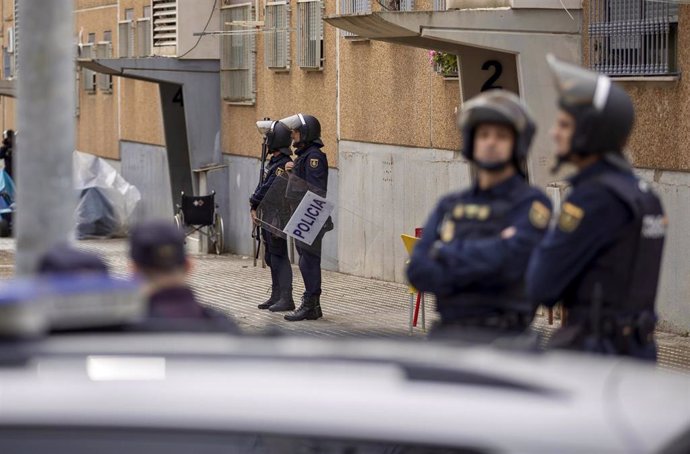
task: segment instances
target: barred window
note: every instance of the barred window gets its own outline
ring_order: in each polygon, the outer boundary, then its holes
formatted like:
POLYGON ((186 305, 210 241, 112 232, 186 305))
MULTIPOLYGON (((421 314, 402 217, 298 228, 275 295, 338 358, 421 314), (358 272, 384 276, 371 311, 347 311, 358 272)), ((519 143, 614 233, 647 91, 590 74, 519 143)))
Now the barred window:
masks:
POLYGON ((319 0, 298 0, 298 21, 297 34, 298 56, 298 64, 301 68, 314 69, 323 69, 323 32, 322 13, 323 3, 319 0))
POLYGON ((385 10, 398 11, 414 11, 414 0, 380 0, 379 2, 385 10))
POLYGON ((265 30, 264 39, 264 52, 265 64, 268 68, 275 69, 289 69, 290 42, 289 19, 289 4, 285 1, 277 1, 273 2, 267 2, 265 9, 265 15, 264 26, 265 30))
POLYGON ((221 35, 221 95, 224 100, 231 102, 254 104, 255 100, 255 34, 251 28, 244 26, 241 22, 251 21, 253 10, 251 2, 237 5, 226 6, 221 9, 221 28, 226 34, 221 35))
POLYGON ((12 38, 13 42, 11 46, 14 58, 13 59, 13 77, 17 77, 19 70, 19 37, 20 25, 19 4, 20 0, 14 0, 14 26, 12 38))
POLYGON ((678 5, 642 0, 591 0, 589 15, 590 19, 589 34, 589 63, 591 68, 610 76, 648 76, 673 74, 677 71, 676 66, 678 5))
POLYGON ((433 0, 433 10, 436 11, 446 11, 446 0, 433 0))
MULTIPOLYGON (((340 13, 344 15, 366 14, 371 12, 371 0, 341 0, 340 7, 340 13)), ((341 32, 341 36, 350 38, 358 36, 354 33, 343 30, 341 32)))

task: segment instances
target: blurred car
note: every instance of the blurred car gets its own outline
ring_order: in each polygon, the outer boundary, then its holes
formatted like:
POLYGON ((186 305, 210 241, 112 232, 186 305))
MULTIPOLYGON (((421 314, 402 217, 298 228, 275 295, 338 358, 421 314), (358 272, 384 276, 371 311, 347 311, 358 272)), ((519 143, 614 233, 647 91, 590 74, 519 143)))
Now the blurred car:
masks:
POLYGON ((258 338, 196 333, 125 333, 58 334, 22 345, 20 357, 15 343, 0 345, 0 453, 262 453, 285 452, 334 453, 444 453, 579 453, 688 452, 690 429, 690 377, 629 360, 600 358, 564 353, 531 353, 485 347, 462 347, 424 342, 361 339, 339 340, 292 338, 258 338))

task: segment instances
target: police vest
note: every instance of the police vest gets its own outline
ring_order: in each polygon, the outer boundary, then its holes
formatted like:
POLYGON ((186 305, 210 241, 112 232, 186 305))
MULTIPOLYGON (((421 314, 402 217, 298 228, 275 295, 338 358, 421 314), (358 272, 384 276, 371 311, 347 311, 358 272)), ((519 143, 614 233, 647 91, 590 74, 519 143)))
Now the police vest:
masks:
POLYGON ((621 231, 617 240, 600 254, 575 282, 577 288, 567 293, 564 299, 566 306, 572 307, 589 308, 593 304, 601 305, 602 315, 632 315, 647 311, 653 312, 659 278, 667 222, 660 200, 646 182, 630 175, 608 172, 593 180, 615 195, 626 205, 633 215, 633 220, 621 231))
MULTIPOLYGON (((295 161, 293 172, 296 176, 305 181, 307 177, 307 167, 317 160, 317 156, 323 158, 325 155, 320 148, 312 144, 310 145, 301 153, 299 155, 295 161)), ((318 187, 309 188, 314 192, 318 193, 322 196, 325 196, 327 189, 328 171, 326 170, 323 181, 321 181, 318 187)))
POLYGON ((268 180, 268 178, 280 168, 284 169, 286 163, 292 161, 289 157, 283 154, 282 154, 273 162, 269 161, 269 165, 266 167, 264 175, 264 181, 268 180))
MULTIPOLYGON (((463 240, 475 240, 498 237, 504 229, 510 227, 512 221, 510 215, 520 201, 526 197, 531 188, 526 182, 506 194, 488 201, 479 202, 474 200, 472 194, 464 193, 461 197, 450 199, 444 208, 445 214, 443 220, 438 228, 438 236, 442 241, 449 242, 456 238, 463 240), (449 222, 453 223, 453 233, 452 238, 445 237, 449 234, 443 230, 448 228, 449 222)), ((511 284, 488 288, 474 284, 462 289, 458 294, 447 297, 439 297, 439 312, 445 312, 440 306, 449 306, 460 305, 465 307, 459 311, 463 312, 470 306, 477 305, 485 309, 492 308, 499 311, 510 310, 527 313, 532 311, 533 306, 526 298, 524 288, 524 282, 520 280, 511 284)))

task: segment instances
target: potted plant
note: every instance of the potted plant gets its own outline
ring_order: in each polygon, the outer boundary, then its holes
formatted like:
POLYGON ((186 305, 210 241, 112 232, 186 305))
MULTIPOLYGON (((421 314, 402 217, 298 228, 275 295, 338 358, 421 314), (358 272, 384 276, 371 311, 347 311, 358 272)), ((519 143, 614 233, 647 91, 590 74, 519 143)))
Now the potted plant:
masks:
POLYGON ((454 78, 458 77, 458 69, 457 56, 454 54, 431 50, 428 55, 430 64, 433 66, 435 71, 444 77, 449 78, 454 78))

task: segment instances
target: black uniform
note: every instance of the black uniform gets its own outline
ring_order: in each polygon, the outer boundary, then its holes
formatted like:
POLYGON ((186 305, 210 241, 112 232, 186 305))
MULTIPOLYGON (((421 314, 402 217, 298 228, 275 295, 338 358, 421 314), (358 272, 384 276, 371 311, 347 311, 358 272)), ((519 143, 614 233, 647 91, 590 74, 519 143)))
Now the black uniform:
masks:
POLYGON ((463 137, 463 156, 474 164, 485 177, 511 168, 515 171, 512 176, 489 188, 480 188, 478 184, 472 188, 443 198, 428 220, 421 239, 414 249, 407 272, 410 283, 420 291, 433 293, 437 298, 437 309, 441 317, 440 323, 432 329, 431 337, 459 339, 472 342, 490 342, 500 337, 521 334, 533 319, 535 305, 525 297, 523 281, 524 271, 532 251, 541 239, 549 223, 552 205, 544 193, 528 184, 522 170, 536 128, 527 109, 515 94, 501 90, 493 90, 473 98, 464 105, 459 118, 459 124, 463 137), (503 161, 488 161, 475 157, 475 132, 481 124, 498 124, 512 128, 514 134, 512 155, 503 161))
MULTIPOLYGON (((328 182, 328 163, 326 155, 321 149, 323 145, 321 138, 321 127, 319 121, 314 116, 301 114, 297 114, 281 120, 290 130, 299 131, 300 138, 299 142, 293 143, 297 157, 287 190, 286 196, 290 204, 297 203, 307 190, 326 198, 328 182)), ((323 316, 320 303, 321 290, 321 255, 322 239, 325 233, 333 229, 333 224, 330 216, 311 246, 296 240, 297 249, 300 256, 299 266, 304 282, 305 288, 300 307, 292 314, 285 315, 285 319, 289 321, 315 320, 323 316)))
MULTIPOLYGON (((148 297, 148 311, 146 319, 138 328, 164 331, 168 330, 237 331, 235 323, 228 317, 212 309, 201 305, 188 285, 178 284, 159 287, 148 297)), ((134 226, 130 236, 130 255, 133 261, 142 272, 143 279, 148 279, 155 275, 172 276, 184 271, 187 262, 184 244, 184 234, 170 222, 162 221, 152 221, 134 226)))
MULTIPOLYGON (((410 282, 416 289, 436 295, 438 311, 441 317, 440 328, 465 327, 485 328, 499 334, 522 332, 528 327, 534 315, 535 306, 524 294, 523 277, 531 252, 541 239, 549 222, 551 205, 547 197, 539 190, 530 186, 522 176, 516 175, 501 184, 484 191, 477 187, 443 198, 425 225, 423 236, 414 250, 407 273, 410 282), (509 226, 516 229, 516 234, 504 240, 501 235, 509 226)), ((467 338, 476 337, 477 333, 467 333, 467 338)))
MULTIPOLYGON (((308 184, 310 190, 323 197, 326 197, 328 181, 328 161, 325 153, 321 151, 321 145, 313 143, 305 148, 296 151, 297 159, 295 160, 294 175, 303 180, 308 184)), ((304 280, 305 288, 305 296, 320 296, 322 291, 321 286, 321 253, 323 236, 331 226, 325 226, 315 241, 310 245, 297 241, 296 246, 300 256, 299 267, 304 280)))
POLYGON ((536 250, 528 270, 528 290, 531 298, 550 307, 562 300, 568 311, 568 327, 557 333, 551 346, 605 353, 627 355, 654 360, 656 355, 653 333, 655 321, 654 303, 657 289, 666 225, 666 221, 660 201, 645 182, 636 177, 631 171, 601 160, 572 178, 573 191, 563 205, 559 221, 536 250))
MULTIPOLYGON (((278 192, 282 203, 284 187, 287 181, 286 164, 292 161, 290 157, 291 131, 278 121, 261 121, 256 124, 261 129, 266 128, 265 135, 264 150, 273 153, 265 170, 264 174, 255 191, 250 198, 250 205, 252 210, 257 210, 259 206, 271 189, 278 192)), ((261 228, 261 233, 265 246, 265 260, 271 271, 272 288, 271 295, 268 300, 258 305, 258 309, 268 309, 273 312, 292 311, 295 307, 292 292, 292 270, 288 255, 287 240, 276 231, 272 233, 265 228, 261 228)), ((264 226, 281 226, 288 220, 276 219, 288 214, 280 210, 262 209, 258 215, 264 226)))
POLYGON ((653 334, 656 317, 654 308, 667 222, 659 199, 651 190, 648 184, 635 176, 622 151, 634 123, 634 108, 629 96, 606 76, 559 61, 549 55, 549 63, 556 78, 560 108, 573 118, 575 126, 568 153, 559 157, 559 162, 573 161, 581 166, 588 161, 594 162, 580 170, 571 180, 573 191, 562 205, 559 219, 535 251, 529 266, 527 276, 528 294, 538 302, 551 306, 561 299, 568 310, 567 325, 554 335, 552 346, 608 354, 615 354, 653 360, 657 357, 653 334))
MULTIPOLYGON (((280 301, 281 293, 285 296, 287 308, 283 310, 294 310, 294 303, 292 299, 292 269, 289 260, 287 243, 286 239, 271 233, 267 229, 262 229, 262 235, 265 246, 265 260, 271 271, 272 289, 271 297, 267 302, 260 305, 259 309, 271 309, 272 305, 274 312, 283 306, 274 306, 280 301)), ((250 198, 250 205, 252 210, 256 210, 266 194, 278 176, 286 176, 285 165, 292 161, 290 157, 282 153, 271 157, 265 171, 263 181, 258 184, 256 190, 250 198)))

